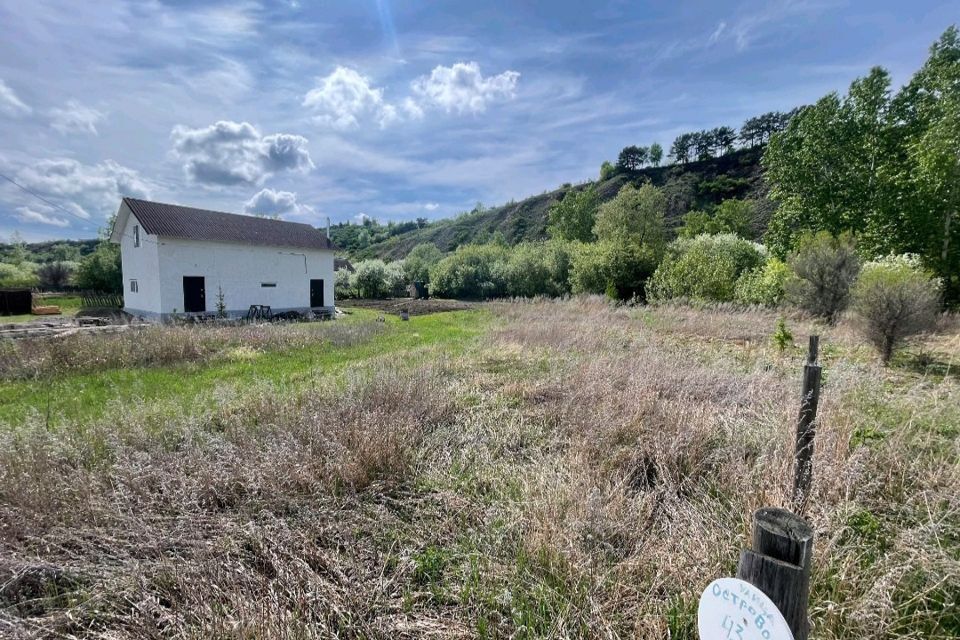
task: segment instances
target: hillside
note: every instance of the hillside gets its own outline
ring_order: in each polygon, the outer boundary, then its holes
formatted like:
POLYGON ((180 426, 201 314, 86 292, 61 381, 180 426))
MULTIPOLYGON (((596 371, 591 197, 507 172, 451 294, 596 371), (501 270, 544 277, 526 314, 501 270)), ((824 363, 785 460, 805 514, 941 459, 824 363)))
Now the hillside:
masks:
MULTIPOLYGON (((669 203, 667 218, 669 226, 676 226, 687 211, 718 203, 725 198, 756 198, 762 202, 754 229, 759 238, 766 226, 773 205, 766 200, 767 187, 763 179, 760 163, 763 147, 738 150, 717 158, 675 165, 643 168, 637 171, 619 172, 607 179, 564 187, 502 206, 489 208, 434 222, 396 234, 389 238, 353 252, 355 258, 378 257, 388 259, 402 258, 417 244, 429 242, 446 252, 462 244, 485 241, 498 232, 511 244, 526 240, 545 239, 549 206, 561 198, 568 189, 582 189, 594 183, 602 201, 612 199, 623 185, 631 181, 639 184, 647 180, 666 191, 669 203)), ((332 229, 335 243, 344 227, 332 229)))
POLYGON ((99 240, 95 239, 85 239, 81 240, 64 239, 39 242, 18 244, 8 243, 0 243, 0 262, 15 262, 14 258, 19 254, 19 258, 30 262, 43 263, 62 261, 77 261, 95 250, 99 240))

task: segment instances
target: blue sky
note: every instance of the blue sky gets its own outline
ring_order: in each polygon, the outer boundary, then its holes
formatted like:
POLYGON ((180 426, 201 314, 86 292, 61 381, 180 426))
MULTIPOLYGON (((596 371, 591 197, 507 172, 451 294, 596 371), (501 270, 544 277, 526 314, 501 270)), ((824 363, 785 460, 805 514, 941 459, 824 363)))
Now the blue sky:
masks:
POLYGON ((347 0, 340 2, 43 1, 0 0, 0 172, 43 197, 55 207, 0 180, 0 238, 17 231, 28 240, 94 237, 124 194, 236 212, 259 211, 322 226, 328 215, 335 223, 369 215, 382 221, 452 216, 480 201, 492 206, 591 177, 626 144, 670 143, 679 132, 742 122, 748 116, 808 103, 882 64, 899 85, 924 62, 929 45, 959 16, 956 3, 927 1, 631 2, 347 0))

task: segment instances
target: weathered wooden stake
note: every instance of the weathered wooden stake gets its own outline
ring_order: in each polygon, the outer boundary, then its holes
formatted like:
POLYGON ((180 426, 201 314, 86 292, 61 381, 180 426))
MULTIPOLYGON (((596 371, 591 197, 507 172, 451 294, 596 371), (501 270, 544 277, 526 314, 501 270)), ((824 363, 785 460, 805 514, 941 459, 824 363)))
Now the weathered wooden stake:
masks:
POLYGON ((812 463, 816 426, 815 422, 819 402, 821 375, 822 371, 820 366, 816 364, 819 341, 819 336, 810 336, 808 355, 808 362, 804 367, 804 372, 800 408, 798 417, 796 437, 793 494, 793 506, 798 513, 804 513, 812 481, 812 463))
POLYGON ((809 635, 809 622, 807 613, 809 598, 809 586, 814 534, 812 529, 804 519, 784 509, 768 507, 757 510, 753 516, 752 543, 753 549, 742 549, 736 577, 752 584, 768 596, 782 613, 796 640, 807 640, 809 635))
POLYGON ((818 359, 819 343, 819 335, 810 335, 808 349, 807 364, 816 364, 818 359))

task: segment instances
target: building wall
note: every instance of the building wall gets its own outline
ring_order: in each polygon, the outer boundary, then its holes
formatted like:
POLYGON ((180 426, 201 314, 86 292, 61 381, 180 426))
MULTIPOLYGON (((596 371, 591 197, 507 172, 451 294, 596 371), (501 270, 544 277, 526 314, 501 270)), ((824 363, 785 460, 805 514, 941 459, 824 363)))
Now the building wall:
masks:
MULTIPOLYGON (((127 312, 137 316, 152 316, 162 312, 159 261, 159 238, 146 234, 139 222, 129 211, 120 240, 124 307, 127 312), (134 226, 140 226, 140 247, 134 247, 134 226), (138 292, 131 291, 131 282, 134 278, 137 282, 138 292)), ((122 209, 127 207, 122 205, 122 209)))
POLYGON ((334 304, 334 256, 332 250, 308 250, 172 239, 163 239, 159 246, 159 271, 161 275, 160 298, 160 313, 163 318, 173 312, 184 312, 183 276, 201 276, 205 278, 206 312, 213 313, 217 312, 218 292, 222 291, 226 309, 230 315, 244 315, 252 304, 270 305, 274 312, 285 310, 307 311, 310 307, 310 279, 324 279, 324 308, 332 311, 334 304), (262 283, 274 283, 276 287, 263 287, 262 283))

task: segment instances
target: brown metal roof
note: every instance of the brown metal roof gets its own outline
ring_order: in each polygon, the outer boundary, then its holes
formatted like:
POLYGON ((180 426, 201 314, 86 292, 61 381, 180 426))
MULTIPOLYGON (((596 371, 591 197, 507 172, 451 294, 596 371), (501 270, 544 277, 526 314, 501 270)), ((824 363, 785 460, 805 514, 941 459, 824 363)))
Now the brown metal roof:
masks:
POLYGON ((255 245, 312 249, 334 249, 325 232, 306 224, 172 205, 125 197, 123 201, 134 215, 147 233, 161 237, 238 243, 255 245))

